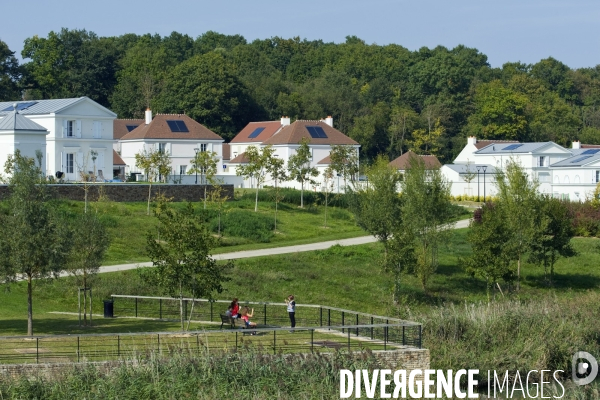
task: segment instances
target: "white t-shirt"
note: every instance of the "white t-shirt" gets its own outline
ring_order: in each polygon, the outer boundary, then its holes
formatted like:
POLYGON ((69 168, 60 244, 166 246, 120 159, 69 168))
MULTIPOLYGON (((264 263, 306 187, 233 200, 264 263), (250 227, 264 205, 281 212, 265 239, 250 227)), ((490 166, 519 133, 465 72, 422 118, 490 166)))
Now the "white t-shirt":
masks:
POLYGON ((290 312, 295 312, 295 300, 291 300, 293 301, 289 301, 287 305, 287 311, 290 312))

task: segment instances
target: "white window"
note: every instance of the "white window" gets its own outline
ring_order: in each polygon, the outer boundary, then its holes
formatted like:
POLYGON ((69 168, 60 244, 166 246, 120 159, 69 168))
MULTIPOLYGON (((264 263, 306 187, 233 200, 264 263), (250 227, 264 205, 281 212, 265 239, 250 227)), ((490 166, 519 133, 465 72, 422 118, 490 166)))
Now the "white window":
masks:
POLYGON ((544 173, 540 173, 538 176, 539 182, 550 182, 550 174, 544 173))
POLYGON ((180 175, 184 175, 186 174, 187 166, 188 165, 180 165, 180 169, 179 173, 180 175))
POLYGON ((545 158, 544 156, 540 156, 539 159, 538 166, 540 167, 544 167, 545 165, 545 158))
POLYGON ((596 170, 595 173, 595 181, 596 183, 600 182, 600 170, 596 170))
POLYGON ((102 122, 100 121, 94 121, 93 124, 93 137, 99 139, 102 137, 102 122))
POLYGON ((158 144, 159 146, 159 153, 165 153, 166 151, 167 144, 165 143, 160 143, 158 144))
POLYGON ((66 136, 69 137, 74 137, 75 135, 75 128, 74 130, 75 121, 69 120, 66 125, 66 136))
POLYGON ((200 152, 206 152, 207 150, 207 145, 206 143, 202 143, 201 145, 200 143, 200 152))
POLYGON ((74 174, 74 153, 67 153, 66 156, 66 173, 72 174, 73 172, 74 174))

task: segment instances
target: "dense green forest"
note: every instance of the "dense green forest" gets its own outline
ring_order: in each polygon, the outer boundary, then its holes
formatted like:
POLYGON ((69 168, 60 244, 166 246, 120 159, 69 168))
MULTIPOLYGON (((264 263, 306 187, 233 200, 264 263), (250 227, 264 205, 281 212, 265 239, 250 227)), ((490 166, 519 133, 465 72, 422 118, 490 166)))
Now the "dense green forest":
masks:
POLYGON ((438 155, 442 162, 449 162, 464 145, 466 136, 527 141, 553 141, 566 146, 575 138, 587 143, 600 143, 600 66, 574 69, 551 57, 532 65, 512 62, 491 69, 485 54, 462 45, 449 49, 441 46, 410 51, 400 45, 370 45, 352 35, 340 44, 277 37, 249 42, 241 35, 225 35, 210 31, 196 38, 175 32, 168 36, 127 34, 117 37, 101 37, 85 30, 62 29, 45 37, 34 36, 25 40, 21 55, 24 61, 21 65, 15 56, 16 52, 0 40, 0 100, 41 99, 87 96, 115 111, 120 118, 141 118, 147 106, 160 113, 185 113, 229 140, 250 121, 275 120, 284 115, 296 119, 315 119, 333 115, 335 127, 362 144, 361 156, 367 161, 382 153, 392 158, 409 149, 421 153, 438 155))

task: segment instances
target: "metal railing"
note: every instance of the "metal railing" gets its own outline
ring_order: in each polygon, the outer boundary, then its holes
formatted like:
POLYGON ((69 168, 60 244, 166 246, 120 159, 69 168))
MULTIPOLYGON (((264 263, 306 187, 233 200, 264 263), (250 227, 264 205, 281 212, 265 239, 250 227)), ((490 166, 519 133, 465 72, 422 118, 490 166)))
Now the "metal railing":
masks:
MULTIPOLYGON (((330 351, 337 349, 358 350, 387 350, 407 347, 422 348, 422 327, 418 323, 325 306, 302 304, 296 306, 296 327, 291 330, 285 303, 240 301, 240 305, 254 307, 254 321, 260 325, 256 328, 240 329, 220 329, 221 317, 229 302, 224 300, 184 299, 187 316, 191 308, 191 304, 195 301, 193 319, 201 321, 202 329, 182 332, 110 333, 105 334, 47 335, 30 337, 16 336, 0 337, 0 363, 36 363, 102 361, 145 357, 151 354, 166 354, 184 351, 200 354, 212 351, 236 351, 243 348, 249 348, 270 353, 330 351), (215 324, 204 324, 211 321, 215 324)), ((179 320, 179 302, 178 298, 113 295, 113 310, 117 316, 179 320)))
POLYGON ((411 342, 421 346, 421 332, 420 325, 406 325, 395 323, 388 324, 331 326, 324 328, 317 327, 273 328, 207 330, 200 331, 105 334, 56 335, 28 337, 18 336, 0 337, 0 363, 44 363, 105 361, 148 357, 153 354, 165 355, 177 352, 187 352, 200 355, 216 351, 236 351, 242 349, 251 349, 268 353, 320 352, 344 349, 349 351, 370 349, 383 351, 402 348, 402 342, 411 337, 411 342))

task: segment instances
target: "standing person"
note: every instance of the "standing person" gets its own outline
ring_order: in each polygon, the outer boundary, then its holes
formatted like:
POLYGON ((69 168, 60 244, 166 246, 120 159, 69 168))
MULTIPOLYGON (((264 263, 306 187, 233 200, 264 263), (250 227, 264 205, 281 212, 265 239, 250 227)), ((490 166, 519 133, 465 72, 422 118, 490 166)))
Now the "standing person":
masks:
MULTIPOLYGON (((287 305, 287 309, 289 316, 292 330, 296 325, 295 318, 295 308, 296 304, 293 295, 289 295, 287 299, 285 301, 287 305)), ((293 332, 293 330, 292 331, 289 332, 293 332)))

